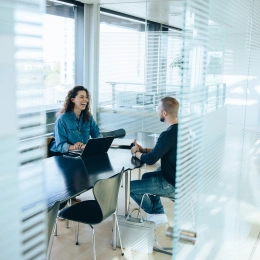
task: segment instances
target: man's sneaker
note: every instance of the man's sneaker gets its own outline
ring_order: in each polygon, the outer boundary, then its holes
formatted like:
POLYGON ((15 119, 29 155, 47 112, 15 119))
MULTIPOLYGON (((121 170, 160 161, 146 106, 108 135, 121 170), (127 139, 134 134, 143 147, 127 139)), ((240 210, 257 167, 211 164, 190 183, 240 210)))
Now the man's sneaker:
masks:
POLYGON ((158 226, 168 223, 168 220, 166 214, 147 214, 146 220, 155 222, 156 224, 156 226, 158 226))
POLYGON ((146 217, 145 220, 149 220, 154 214, 152 214, 146 213, 146 217))

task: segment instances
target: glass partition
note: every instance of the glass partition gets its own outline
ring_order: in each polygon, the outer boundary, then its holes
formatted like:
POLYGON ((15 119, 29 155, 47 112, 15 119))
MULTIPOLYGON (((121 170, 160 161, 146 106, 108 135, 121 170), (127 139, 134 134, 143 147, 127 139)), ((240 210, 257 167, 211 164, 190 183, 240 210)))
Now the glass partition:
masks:
MULTIPOLYGON (((163 32, 161 24, 146 19, 148 10, 145 3, 134 3, 134 8, 139 10, 139 17, 116 12, 109 12, 109 9, 102 9, 100 20, 100 66, 99 89, 98 118, 99 126, 106 131, 123 127, 129 133, 140 131, 155 133, 161 133, 166 127, 159 122, 158 116, 156 108, 161 97, 168 95, 178 95, 181 80, 180 61, 182 42, 182 38, 181 31, 165 29, 163 32)), ((113 10, 117 10, 118 5, 103 5, 113 10)), ((121 3, 119 8, 122 10, 127 9, 128 4, 121 3)))
POLYGON ((258 82, 259 73, 256 63, 259 58, 258 34, 256 29, 259 23, 258 15, 259 7, 254 1, 209 1, 211 2, 186 0, 184 7, 185 16, 184 20, 185 28, 183 35, 182 69, 183 73, 180 97, 181 109, 179 117, 179 127, 175 209, 174 214, 174 250, 173 259, 252 259, 260 229, 259 220, 254 216, 259 215, 259 200, 256 194, 259 186, 259 170, 256 166, 259 135, 259 103, 258 82), (190 110, 185 110, 183 106, 187 106, 190 110), (196 238, 191 236, 196 234, 196 238))
MULTIPOLYGON (((159 1, 147 3, 133 3, 134 8, 128 11, 127 4, 100 5, 116 11, 125 10, 126 16, 101 19, 100 42, 100 76, 98 122, 102 130, 112 130, 123 127, 129 133, 138 132, 147 132, 158 135, 166 128, 159 121, 156 111, 157 103, 162 96, 170 95, 177 98, 180 104, 176 188, 173 223, 174 227, 173 259, 249 259, 253 254, 260 228, 259 222, 255 216, 259 215, 259 202, 257 192, 260 183, 258 166, 259 126, 259 72, 258 67, 259 55, 258 36, 259 20, 257 14, 260 7, 255 1, 200 1, 187 0, 180 4, 175 1, 159 1), (162 24, 169 22, 180 23, 177 17, 183 20, 183 31, 170 29, 162 24), (134 19, 133 14, 142 19, 134 19)), ((171 213, 174 206, 170 206, 171 213)))

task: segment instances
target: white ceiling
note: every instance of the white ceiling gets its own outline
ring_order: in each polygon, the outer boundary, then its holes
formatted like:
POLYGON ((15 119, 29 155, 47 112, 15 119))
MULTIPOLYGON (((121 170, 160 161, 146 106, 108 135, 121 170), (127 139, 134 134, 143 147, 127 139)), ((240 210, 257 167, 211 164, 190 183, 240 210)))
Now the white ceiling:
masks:
POLYGON ((101 7, 111 10, 127 14, 149 20, 179 28, 183 28, 183 1, 175 0, 162 0, 164 1, 156 0, 151 0, 147 1, 145 0, 79 0, 80 2, 90 4, 99 3, 101 7))

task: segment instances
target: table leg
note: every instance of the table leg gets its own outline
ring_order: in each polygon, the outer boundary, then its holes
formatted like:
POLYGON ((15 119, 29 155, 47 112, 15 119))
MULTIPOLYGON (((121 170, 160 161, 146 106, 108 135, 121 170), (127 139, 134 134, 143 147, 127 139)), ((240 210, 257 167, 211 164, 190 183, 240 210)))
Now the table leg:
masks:
POLYGON ((127 171, 126 173, 125 171, 125 215, 129 214, 128 213, 129 208, 130 196, 130 177, 131 171, 127 171))
POLYGON ((141 180, 141 168, 138 168, 138 180, 141 180))
POLYGON ((113 231, 112 246, 113 250, 116 250, 116 246, 117 234, 116 217, 115 214, 117 214, 117 209, 116 211, 113 215, 113 231))

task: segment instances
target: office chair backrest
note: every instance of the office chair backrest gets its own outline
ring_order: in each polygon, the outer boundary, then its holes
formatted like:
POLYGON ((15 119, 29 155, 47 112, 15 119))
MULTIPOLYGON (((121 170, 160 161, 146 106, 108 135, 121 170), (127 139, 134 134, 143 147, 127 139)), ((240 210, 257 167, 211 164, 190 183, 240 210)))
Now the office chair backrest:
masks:
POLYGON ((104 136, 102 137, 113 136, 116 138, 123 137, 124 137, 126 133, 126 132, 125 130, 121 128, 121 129, 114 130, 114 131, 102 132, 100 133, 104 136))
POLYGON ((103 220, 105 219, 115 212, 117 205, 118 195, 121 181, 124 171, 124 167, 121 172, 115 176, 111 178, 97 181, 95 185, 94 186, 93 191, 95 198, 97 201, 101 209, 103 216, 103 220))
POLYGON ((51 157, 50 156, 50 148, 51 144, 54 139, 54 136, 48 136, 46 140, 47 155, 47 158, 51 157))
POLYGON ((48 214, 47 212, 48 220, 48 235, 47 233, 48 237, 47 236, 49 242, 50 237, 52 233, 53 227, 57 217, 58 210, 59 210, 60 203, 58 200, 52 207, 48 209, 48 214))

